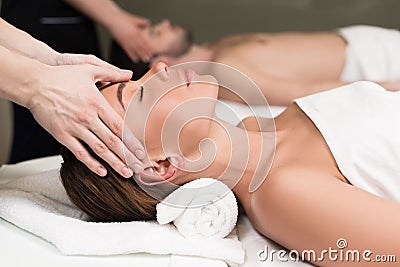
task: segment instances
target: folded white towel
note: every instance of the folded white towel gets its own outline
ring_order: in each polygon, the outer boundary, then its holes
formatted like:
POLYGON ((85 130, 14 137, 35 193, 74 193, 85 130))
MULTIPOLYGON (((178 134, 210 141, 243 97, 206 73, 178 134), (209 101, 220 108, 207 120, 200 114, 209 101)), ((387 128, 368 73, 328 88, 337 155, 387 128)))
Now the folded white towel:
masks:
POLYGON ((235 196, 227 186, 218 180, 210 178, 202 178, 190 182, 181 187, 173 192, 160 203, 157 206, 157 221, 161 224, 174 223, 180 233, 187 238, 224 238, 230 234, 235 227, 237 220, 238 212, 238 208, 235 196))
POLYGON ((341 76, 341 80, 347 82, 352 82, 365 80, 377 82, 386 81, 398 81, 400 78, 400 53, 399 49, 400 43, 400 33, 398 29, 390 29, 367 25, 354 25, 338 29, 338 33, 347 41, 346 61, 341 76))
POLYGON ((109 255, 138 253, 142 252, 165 255, 171 254, 178 255, 195 256, 226 261, 233 265, 244 263, 244 251, 241 244, 238 240, 236 234, 232 234, 228 238, 212 240, 205 239, 199 240, 192 240, 184 238, 173 225, 161 225, 156 222, 101 223, 94 223, 83 221, 88 217, 69 201, 60 181, 58 169, 49 171, 36 175, 16 179, 6 183, 0 184, 0 217, 54 244, 65 255, 109 255))

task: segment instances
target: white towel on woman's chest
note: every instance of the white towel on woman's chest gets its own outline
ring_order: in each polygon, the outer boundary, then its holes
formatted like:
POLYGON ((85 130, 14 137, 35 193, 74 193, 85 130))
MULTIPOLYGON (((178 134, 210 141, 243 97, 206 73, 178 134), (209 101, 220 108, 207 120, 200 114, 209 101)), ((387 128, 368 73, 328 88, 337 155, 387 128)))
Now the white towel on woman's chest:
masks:
POLYGON ((295 100, 295 102, 313 122, 319 130, 326 141, 343 175, 355 186, 382 197, 400 202, 400 92, 389 92, 377 84, 369 82, 357 82, 352 84, 295 100))

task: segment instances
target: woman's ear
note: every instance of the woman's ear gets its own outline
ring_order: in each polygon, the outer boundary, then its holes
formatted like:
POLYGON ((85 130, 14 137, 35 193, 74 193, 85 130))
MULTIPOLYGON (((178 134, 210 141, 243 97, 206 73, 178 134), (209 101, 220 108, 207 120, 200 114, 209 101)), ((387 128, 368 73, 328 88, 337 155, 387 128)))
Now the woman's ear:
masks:
POLYGON ((183 166, 183 158, 178 155, 172 155, 163 160, 156 162, 155 166, 151 167, 145 168, 142 174, 139 175, 141 182, 147 185, 153 185, 162 183, 166 181, 173 182, 179 175, 183 166))

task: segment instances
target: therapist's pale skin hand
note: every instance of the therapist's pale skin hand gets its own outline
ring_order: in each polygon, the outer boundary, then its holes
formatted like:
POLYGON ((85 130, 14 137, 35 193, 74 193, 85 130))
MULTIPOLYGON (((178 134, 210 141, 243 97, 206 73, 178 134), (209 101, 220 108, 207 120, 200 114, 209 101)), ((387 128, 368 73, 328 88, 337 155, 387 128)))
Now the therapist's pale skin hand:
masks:
POLYGON ((96 154, 102 158, 114 169, 124 177, 128 178, 132 177, 132 170, 137 173, 141 173, 143 169, 142 160, 145 156, 144 149, 140 142, 131 134, 127 131, 124 132, 124 139, 129 146, 125 148, 122 137, 123 120, 113 109, 104 98, 97 88, 95 84, 99 82, 118 82, 130 80, 133 72, 120 70, 113 68, 102 67, 89 64, 80 65, 48 66, 42 67, 39 85, 34 87, 31 97, 26 106, 30 109, 36 120, 62 144, 72 151, 76 157, 92 171, 103 177, 107 174, 106 169, 88 153, 82 143, 86 143, 96 154), (124 162, 123 159, 133 163, 130 169, 124 162))
MULTIPOLYGON (((123 121, 110 106, 97 89, 96 83, 120 82, 129 80, 132 76, 132 71, 123 71, 92 55, 66 54, 59 53, 44 43, 35 39, 27 33, 16 28, 0 18, 0 30, 2 34, 0 40, 0 57, 2 61, 0 68, 0 96, 30 109, 36 120, 60 142, 73 152, 89 169, 101 176, 106 175, 105 168, 89 154, 81 142, 85 143, 119 173, 127 178, 132 176, 131 170, 124 164, 122 158, 133 164, 131 168, 138 173, 142 172, 142 160, 145 155, 142 145, 129 131, 125 131, 124 139, 129 146, 125 149, 122 139, 122 129, 123 121)), ((102 2, 111 6, 117 11, 121 10, 111 1, 105 0, 79 1, 80 3, 89 5, 101 14, 103 9, 99 8, 98 4, 102 2)))
MULTIPOLYGON (((59 53, 53 50, 45 59, 39 60, 46 64, 55 66, 66 65, 72 65, 89 64, 95 66, 112 69, 118 71, 121 69, 93 55, 87 54, 81 54, 63 53, 59 53)), ((108 81, 98 81, 98 87, 100 88, 108 83, 108 81)))
POLYGON ((63 0, 65 1, 107 29, 113 37, 126 52, 133 61, 143 60, 144 61, 149 61, 153 55, 153 50, 147 37, 144 33, 143 29, 149 26, 149 20, 130 13, 124 10, 116 3, 110 0, 63 0))
POLYGON ((109 25, 108 29, 112 36, 125 51, 132 61, 136 62, 140 60, 145 62, 149 62, 153 55, 153 49, 149 42, 148 36, 144 34, 143 29, 149 26, 150 22, 146 19, 129 13, 121 10, 120 14, 116 17, 112 24, 109 25))
POLYGON ((105 61, 104 61, 97 57, 93 55, 76 54, 64 53, 55 53, 57 54, 52 57, 52 63, 51 61, 49 65, 55 65, 53 66, 62 65, 71 65, 88 64, 101 67, 108 68, 116 70, 120 70, 120 69, 105 61))

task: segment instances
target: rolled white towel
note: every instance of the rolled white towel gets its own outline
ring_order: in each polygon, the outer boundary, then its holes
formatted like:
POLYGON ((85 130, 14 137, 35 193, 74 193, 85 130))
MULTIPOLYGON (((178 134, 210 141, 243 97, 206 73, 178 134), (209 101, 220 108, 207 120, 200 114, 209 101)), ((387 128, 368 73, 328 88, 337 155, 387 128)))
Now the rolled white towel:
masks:
POLYGON ((157 221, 161 224, 166 224, 172 222, 183 236, 187 238, 224 238, 230 234, 236 225, 238 214, 238 207, 236 199, 232 191, 224 184, 216 179, 208 178, 200 178, 182 186, 165 198, 162 202, 157 205, 157 221))

